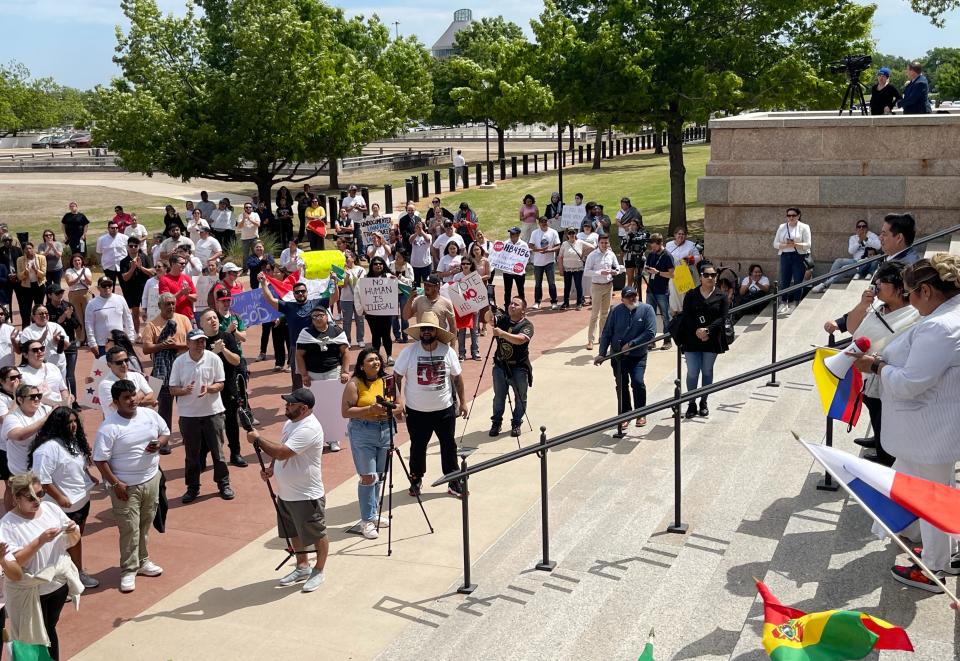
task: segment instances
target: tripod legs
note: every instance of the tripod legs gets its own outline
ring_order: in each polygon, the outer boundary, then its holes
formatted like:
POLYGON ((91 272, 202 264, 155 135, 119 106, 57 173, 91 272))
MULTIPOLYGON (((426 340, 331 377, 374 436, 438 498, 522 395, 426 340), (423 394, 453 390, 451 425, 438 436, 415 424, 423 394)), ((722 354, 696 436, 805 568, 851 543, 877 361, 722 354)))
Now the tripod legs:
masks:
MULTIPOLYGON (((387 552, 388 557, 392 555, 393 503, 394 482, 393 477, 393 461, 395 456, 399 462, 408 482, 411 482, 411 475, 399 449, 394 444, 394 427, 395 421, 391 420, 390 427, 390 442, 385 469, 385 474, 388 484, 388 489, 386 493, 388 507, 387 522, 388 541, 387 552)), ((430 533, 435 533, 430 521, 419 493, 417 493, 416 499, 426 522, 430 533)), ((380 523, 383 515, 383 504, 385 493, 382 489, 380 496, 377 520, 377 529, 381 527, 380 523)))

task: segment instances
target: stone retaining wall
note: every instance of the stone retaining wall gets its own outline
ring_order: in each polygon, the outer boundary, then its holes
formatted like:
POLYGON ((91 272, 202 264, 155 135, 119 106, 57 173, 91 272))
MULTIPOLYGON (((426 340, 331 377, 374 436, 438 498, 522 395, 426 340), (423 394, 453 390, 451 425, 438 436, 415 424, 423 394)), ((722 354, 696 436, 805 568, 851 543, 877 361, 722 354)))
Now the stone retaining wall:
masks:
POLYGON ((836 257, 847 257, 846 246, 857 219, 866 219, 877 234, 886 213, 910 211, 918 221, 918 236, 960 223, 960 115, 953 114, 877 116, 842 116, 819 112, 752 113, 712 121, 711 157, 704 176, 698 180, 698 198, 705 206, 705 242, 710 259, 728 264, 758 262, 775 278, 777 258, 772 242, 777 226, 785 220, 785 206, 801 207, 803 221, 811 226, 817 272, 822 274, 836 257))

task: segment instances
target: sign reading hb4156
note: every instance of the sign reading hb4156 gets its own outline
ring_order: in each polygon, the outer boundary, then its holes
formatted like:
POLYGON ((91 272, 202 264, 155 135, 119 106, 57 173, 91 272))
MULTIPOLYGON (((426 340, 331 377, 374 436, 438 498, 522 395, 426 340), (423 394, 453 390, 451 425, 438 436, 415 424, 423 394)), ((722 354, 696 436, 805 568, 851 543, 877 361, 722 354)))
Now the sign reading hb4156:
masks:
POLYGON ((508 241, 495 241, 492 246, 490 256, 491 267, 506 273, 515 274, 523 274, 531 254, 531 252, 527 244, 521 241, 515 243, 508 241))

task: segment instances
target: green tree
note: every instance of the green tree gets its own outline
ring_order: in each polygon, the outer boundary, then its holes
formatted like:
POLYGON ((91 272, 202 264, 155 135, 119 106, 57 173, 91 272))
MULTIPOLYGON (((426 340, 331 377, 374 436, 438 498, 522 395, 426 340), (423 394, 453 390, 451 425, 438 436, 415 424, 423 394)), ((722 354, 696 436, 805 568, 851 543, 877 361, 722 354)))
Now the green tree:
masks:
POLYGON ((537 121, 548 112, 551 99, 549 90, 534 77, 535 47, 524 38, 519 27, 498 17, 494 19, 484 18, 458 33, 454 45, 458 54, 449 60, 452 72, 465 81, 463 85, 452 89, 450 94, 462 116, 477 121, 489 120, 497 133, 498 145, 498 159, 505 158, 504 131, 522 122, 537 121))
POLYGON ((945 22, 943 16, 946 13, 955 9, 960 8, 960 0, 910 0, 911 7, 916 12, 928 16, 933 24, 939 27, 943 27, 945 22))
POLYGON ((951 60, 945 61, 940 65, 938 73, 938 90, 941 100, 950 100, 955 101, 960 99, 960 57, 951 60))
MULTIPOLYGON (((637 57, 621 59, 622 75, 640 69, 650 75, 643 97, 629 101, 629 114, 644 118, 656 128, 666 130, 670 165, 671 199, 670 232, 686 222, 685 170, 682 147, 683 129, 688 122, 706 122, 714 113, 755 108, 835 108, 847 83, 843 77, 828 75, 828 63, 855 50, 866 51, 873 6, 862 7, 847 0, 589 0, 557 0, 558 9, 573 22, 581 39, 596 39, 604 29, 617 30, 621 25, 622 42, 622 49, 636 51, 637 57)), ((606 69, 603 76, 619 75, 606 69)))
POLYGON ((42 129, 58 126, 81 126, 85 120, 85 93, 75 89, 58 85, 52 78, 31 79, 29 70, 22 64, 14 62, 6 66, 0 66, 0 136, 15 135, 23 131, 42 129))
POLYGON ((451 96, 452 89, 468 85, 469 81, 455 72, 450 60, 446 58, 432 58, 430 65, 430 75, 432 83, 432 109, 427 121, 434 126, 453 126, 463 124, 470 121, 470 117, 465 117, 458 108, 457 103, 451 96))
MULTIPOLYGON (((125 35, 119 28, 116 61, 124 74, 109 87, 97 90, 95 134, 116 149, 127 169, 147 173, 162 172, 187 180, 197 177, 256 184, 260 198, 270 201, 270 189, 278 181, 298 182, 316 175, 326 163, 359 151, 367 142, 394 134, 427 112, 430 104, 429 53, 413 38, 390 40, 388 29, 376 18, 346 18, 343 13, 316 0, 196 0, 202 16, 188 3, 185 17, 162 15, 154 0, 125 0, 121 5, 131 27, 125 35)), ((338 187, 335 168, 330 169, 332 187, 338 187)))

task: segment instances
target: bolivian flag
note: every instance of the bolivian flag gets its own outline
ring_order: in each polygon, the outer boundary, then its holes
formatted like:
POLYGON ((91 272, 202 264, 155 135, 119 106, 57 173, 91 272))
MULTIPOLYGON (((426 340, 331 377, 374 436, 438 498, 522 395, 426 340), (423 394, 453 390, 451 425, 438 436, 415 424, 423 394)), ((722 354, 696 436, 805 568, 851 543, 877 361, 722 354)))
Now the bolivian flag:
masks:
POLYGON ((834 610, 806 614, 802 611, 782 605, 762 582, 756 581, 757 587, 764 602, 764 629, 762 641, 767 654, 775 661, 836 661, 862 659, 874 650, 894 650, 913 651, 913 647, 905 630, 877 618, 855 611, 834 610))

